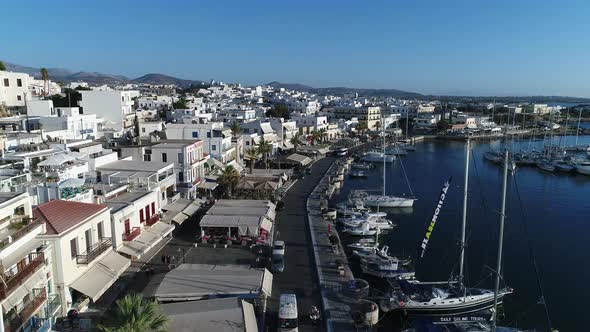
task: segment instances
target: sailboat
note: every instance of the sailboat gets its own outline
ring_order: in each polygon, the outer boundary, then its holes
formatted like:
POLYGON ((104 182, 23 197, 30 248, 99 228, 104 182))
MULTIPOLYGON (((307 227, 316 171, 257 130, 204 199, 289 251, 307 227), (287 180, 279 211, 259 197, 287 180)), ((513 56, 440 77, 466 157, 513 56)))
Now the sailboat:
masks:
MULTIPOLYGON (((386 184, 386 154, 382 152, 383 156, 383 190, 381 195, 367 195, 363 198, 363 202, 365 206, 370 207, 383 208, 381 207, 389 208, 393 208, 412 207, 416 199, 412 198, 386 195, 386 190, 385 192, 386 184)), ((385 145, 383 141, 383 150, 385 145)))
MULTIPOLYGON (((461 241, 461 248, 458 280, 438 282, 421 282, 417 280, 390 280, 391 289, 388 296, 380 302, 381 309, 385 312, 398 312, 410 316, 445 316, 466 314, 489 309, 500 304, 505 296, 512 293, 512 289, 508 288, 499 289, 499 280, 496 281, 496 291, 479 288, 469 288, 464 285, 464 267, 468 184, 469 148, 470 144, 468 139, 466 150, 465 181, 461 241)), ((498 256, 497 273, 499 278, 501 262, 503 231, 503 225, 505 209, 505 198, 508 168, 508 151, 504 161, 504 176, 500 236, 498 248, 498 256)), ((439 211, 449 186, 448 181, 443 188, 437 211, 439 211)), ((426 238, 422 245, 423 254, 431 233, 428 233, 426 238)), ((429 232, 431 232, 437 219, 433 218, 433 222, 429 228, 429 232)))

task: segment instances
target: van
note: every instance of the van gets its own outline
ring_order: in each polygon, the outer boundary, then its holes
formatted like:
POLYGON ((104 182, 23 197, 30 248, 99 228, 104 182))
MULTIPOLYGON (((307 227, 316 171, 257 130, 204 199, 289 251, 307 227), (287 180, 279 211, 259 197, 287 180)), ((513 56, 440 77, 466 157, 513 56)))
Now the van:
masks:
POLYGON ((278 332, 298 332, 298 313, 296 295, 294 294, 281 294, 280 298, 279 317, 278 332))

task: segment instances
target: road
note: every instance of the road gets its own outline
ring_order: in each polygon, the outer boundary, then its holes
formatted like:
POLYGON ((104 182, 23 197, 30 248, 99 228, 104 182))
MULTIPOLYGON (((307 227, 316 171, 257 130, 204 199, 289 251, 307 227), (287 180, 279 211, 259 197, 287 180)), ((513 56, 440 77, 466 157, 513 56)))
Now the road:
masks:
POLYGON ((312 326, 307 316, 313 304, 321 309, 320 289, 314 263, 314 258, 307 220, 306 202, 308 197, 329 167, 335 158, 329 157, 318 160, 312 167, 312 174, 306 175, 304 179, 296 182, 283 199, 285 204, 284 209, 277 214, 276 230, 275 239, 284 240, 286 245, 285 258, 285 272, 274 274, 272 297, 268 302, 267 321, 268 331, 277 331, 278 301, 281 293, 295 293, 297 297, 300 322, 300 331, 325 331, 324 323, 312 326))

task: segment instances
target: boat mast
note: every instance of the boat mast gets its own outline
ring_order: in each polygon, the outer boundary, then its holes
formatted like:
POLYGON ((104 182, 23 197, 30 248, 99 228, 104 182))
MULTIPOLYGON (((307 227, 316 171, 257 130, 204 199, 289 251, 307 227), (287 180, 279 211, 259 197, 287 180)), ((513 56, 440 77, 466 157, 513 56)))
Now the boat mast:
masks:
POLYGON ((382 121, 382 119, 379 120, 383 122, 382 125, 381 126, 382 144, 383 164, 383 192, 382 194, 384 198, 386 194, 386 163, 385 144, 385 137, 384 133, 383 126, 384 121, 382 121))
POLYGON ((497 258, 495 287, 494 294, 494 303, 493 318, 492 327, 491 331, 496 331, 498 297, 500 280, 501 274, 502 254, 503 248, 504 226, 506 203, 507 182, 508 166, 509 154, 508 150, 505 150, 503 179, 501 207, 498 246, 497 258))
POLYGON ((461 239, 460 246, 461 250, 460 255, 459 280, 461 287, 463 287, 464 273, 465 244, 466 231, 467 213, 468 191, 469 168, 470 148, 470 141, 471 140, 467 139, 466 148, 465 168, 464 183, 464 188, 463 211, 462 218, 461 239))
POLYGON ((580 126, 582 112, 582 108, 580 108, 578 120, 577 126, 576 137, 575 145, 577 148, 578 143, 578 139, 580 126))

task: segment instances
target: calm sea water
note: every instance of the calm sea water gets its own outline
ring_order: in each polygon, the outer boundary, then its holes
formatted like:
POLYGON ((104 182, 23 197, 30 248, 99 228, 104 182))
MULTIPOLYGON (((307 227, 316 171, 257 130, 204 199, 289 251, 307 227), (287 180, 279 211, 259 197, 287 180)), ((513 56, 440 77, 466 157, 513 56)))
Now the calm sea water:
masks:
MULTIPOLYGON (((548 329, 543 307, 538 304, 540 297, 532 262, 529 255, 527 240, 531 241, 553 327, 563 331, 579 331, 585 320, 586 309, 590 307, 590 265, 587 261, 590 251, 589 229, 590 201, 590 177, 577 174, 570 175, 545 173, 536 168, 517 168, 515 176, 509 178, 509 184, 504 249, 504 277, 507 285, 515 289, 515 293, 506 299, 504 324, 520 327, 548 329), (524 231, 524 221, 528 228, 528 235, 524 231), (516 191, 520 192, 520 202, 516 191)), ((416 266, 417 277, 423 281, 447 280, 450 274, 458 269, 459 242, 462 207, 465 144, 461 142, 428 141, 416 144, 417 150, 387 168, 386 190, 388 194, 410 194, 409 189, 402 171, 402 164, 417 201, 411 210, 388 210, 389 216, 400 228, 381 237, 381 243, 389 245, 393 254, 402 255, 416 254, 425 232, 425 228, 431 217, 442 185, 449 177, 453 178, 451 188, 433 233, 425 256, 416 266)), ((490 148, 502 149, 502 142, 473 143, 469 185, 468 226, 468 244, 466 260, 467 282, 472 287, 493 287, 492 274, 489 267, 495 267, 501 191, 502 168, 484 160, 482 154, 490 148)), ((347 179, 338 199, 343 200, 351 189, 380 189, 382 185, 382 165, 372 170, 368 179, 347 179)), ((514 149, 540 148, 542 141, 532 141, 514 142, 514 149)), ((590 137, 579 137, 579 143, 590 143, 590 137)), ((575 137, 568 137, 566 141, 573 145, 575 137)))

